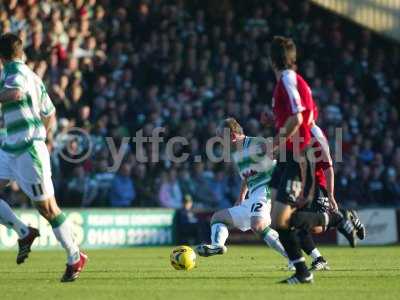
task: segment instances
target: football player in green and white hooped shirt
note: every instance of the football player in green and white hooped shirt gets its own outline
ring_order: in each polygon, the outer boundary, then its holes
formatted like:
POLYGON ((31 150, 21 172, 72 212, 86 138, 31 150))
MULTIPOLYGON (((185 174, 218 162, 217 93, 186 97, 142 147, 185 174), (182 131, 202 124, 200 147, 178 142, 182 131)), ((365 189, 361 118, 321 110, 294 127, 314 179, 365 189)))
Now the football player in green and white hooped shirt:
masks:
MULTIPOLYGON (((23 51, 22 41, 15 35, 7 32, 0 37, 0 59, 3 66, 0 82, 0 99, 1 109, 5 125, 5 135, 2 140, 0 152, 0 188, 4 188, 11 181, 16 181, 19 186, 30 199, 43 217, 48 220, 58 241, 66 251, 68 256, 67 267, 61 281, 73 281, 78 277, 87 260, 87 256, 79 250, 78 246, 74 241, 70 226, 56 202, 52 180, 49 153, 45 142, 47 135, 51 134, 55 121, 55 109, 48 95, 41 79, 22 61, 23 51)), ((18 234, 19 251, 17 257, 17 264, 23 263, 28 256, 32 244, 39 235, 39 230, 26 226, 13 212, 9 206, 4 200, 0 199, 0 223, 14 229, 18 234)))
POLYGON ((211 245, 204 244, 197 246, 196 250, 199 255, 204 257, 220 254, 224 254, 227 250, 225 243, 228 237, 230 228, 237 228, 242 231, 246 231, 251 229, 254 233, 262 235, 265 242, 272 248, 285 257, 287 257, 285 250, 280 242, 278 233, 269 226, 271 222, 270 214, 271 208, 270 192, 268 186, 275 163, 262 153, 260 153, 261 145, 264 141, 260 138, 246 136, 242 128, 234 118, 229 118, 224 120, 218 130, 220 135, 225 134, 229 132, 231 145, 235 151, 231 156, 237 168, 242 179, 242 184, 239 197, 234 207, 227 209, 220 210, 213 215, 211 221, 211 245), (247 191, 249 195, 248 199, 245 199, 247 191))

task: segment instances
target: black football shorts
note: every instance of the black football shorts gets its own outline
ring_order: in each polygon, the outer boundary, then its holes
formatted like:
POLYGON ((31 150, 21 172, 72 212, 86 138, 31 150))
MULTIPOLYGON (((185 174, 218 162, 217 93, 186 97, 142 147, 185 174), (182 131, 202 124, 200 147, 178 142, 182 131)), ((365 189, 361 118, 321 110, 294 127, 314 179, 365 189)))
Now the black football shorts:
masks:
MULTIPOLYGON (((277 189, 277 196, 276 201, 293 206, 295 206, 299 196, 301 193, 302 186, 300 164, 294 158, 292 152, 288 151, 286 153, 286 158, 280 160, 274 170, 270 184, 270 187, 277 189)), ((307 175, 304 196, 307 197, 308 193, 311 189, 313 180, 310 162, 307 159, 307 175)))

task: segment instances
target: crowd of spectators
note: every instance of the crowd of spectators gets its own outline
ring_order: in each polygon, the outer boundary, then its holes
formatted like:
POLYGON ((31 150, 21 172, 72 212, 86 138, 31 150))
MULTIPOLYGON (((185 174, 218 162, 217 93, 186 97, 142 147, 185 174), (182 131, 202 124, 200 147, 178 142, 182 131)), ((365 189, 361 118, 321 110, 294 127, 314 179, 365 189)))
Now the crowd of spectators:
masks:
MULTIPOLYGON (((343 150, 341 154, 333 148, 335 156, 343 159, 335 163, 337 200, 347 206, 400 205, 400 134, 399 125, 400 63, 400 46, 394 42, 385 40, 364 29, 311 5, 308 1, 176 1, 46 0, 0 1, 0 33, 16 32, 24 42, 27 64, 42 78, 57 109, 58 127, 56 135, 48 144, 52 154, 53 174, 57 195, 62 206, 112 206, 119 207, 142 206, 159 206, 181 208, 185 195, 191 195, 195 209, 214 209, 230 206, 236 199, 241 182, 230 163, 211 163, 205 156, 206 141, 215 135, 216 126, 223 117, 232 116, 239 120, 248 135, 272 136, 273 131, 259 124, 260 112, 269 112, 275 79, 268 63, 268 45, 274 35, 292 36, 298 47, 298 70, 310 84, 320 111, 319 123, 334 145, 336 128, 341 128, 343 150), (147 137, 159 126, 165 129, 162 135, 165 140, 175 136, 185 137, 190 144, 174 148, 175 153, 189 153, 191 158, 181 163, 171 163, 166 157, 165 143, 160 145, 160 161, 154 160, 155 149, 147 144, 125 143, 127 137, 134 137, 139 130, 147 137), (109 171, 113 161, 110 144, 104 137, 112 137, 112 145, 125 156, 118 170, 109 171), (71 127, 79 127, 90 135, 89 142, 82 137, 68 133, 71 127), (87 158, 82 156, 89 143, 93 146, 87 158)), ((28 202, 14 183, 5 191, 7 199, 15 206, 29 206, 28 202)))

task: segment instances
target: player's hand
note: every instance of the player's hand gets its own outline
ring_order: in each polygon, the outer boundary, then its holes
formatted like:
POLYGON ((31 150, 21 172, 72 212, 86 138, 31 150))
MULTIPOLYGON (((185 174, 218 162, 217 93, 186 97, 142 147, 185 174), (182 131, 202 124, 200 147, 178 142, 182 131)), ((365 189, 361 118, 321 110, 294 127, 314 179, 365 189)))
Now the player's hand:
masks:
POLYGON ((49 153, 52 153, 54 148, 54 146, 52 142, 46 142, 46 146, 48 150, 49 153))
POLYGON ((299 209, 303 208, 305 205, 306 207, 307 201, 305 198, 299 198, 298 200, 297 198, 296 204, 296 208, 299 209))
POLYGON ((299 196, 296 201, 295 205, 297 209, 300 209, 304 207, 308 202, 307 198, 303 197, 304 196, 299 196))
POLYGON ((245 201, 243 199, 239 198, 235 201, 234 206, 239 206, 245 201))
POLYGON ((333 195, 329 196, 328 197, 330 209, 334 211, 338 211, 338 205, 333 195))
POLYGON ((273 145, 273 141, 271 140, 267 140, 261 144, 260 147, 260 152, 271 159, 272 161, 276 155, 273 145))
POLYGON ((54 146, 54 138, 53 133, 52 135, 49 131, 47 134, 46 143, 47 148, 50 154, 51 153, 52 153, 54 146))
POLYGON ((259 120, 262 125, 265 126, 268 124, 268 120, 269 121, 265 112, 261 112, 260 119, 261 120, 259 120))
POLYGON ((267 127, 272 125, 273 123, 273 117, 271 113, 269 112, 262 112, 260 116, 260 122, 263 126, 267 127))

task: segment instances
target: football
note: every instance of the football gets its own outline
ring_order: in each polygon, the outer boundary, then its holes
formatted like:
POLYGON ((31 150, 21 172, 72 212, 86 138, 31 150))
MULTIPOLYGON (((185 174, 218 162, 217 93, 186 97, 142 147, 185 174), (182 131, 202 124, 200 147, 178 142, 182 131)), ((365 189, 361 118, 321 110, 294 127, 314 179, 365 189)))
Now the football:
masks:
POLYGON ((180 246, 175 248, 174 248, 170 256, 170 261, 172 266, 177 270, 186 270, 186 271, 190 270, 194 268, 196 264, 196 255, 192 248, 191 248, 187 246, 180 246))

